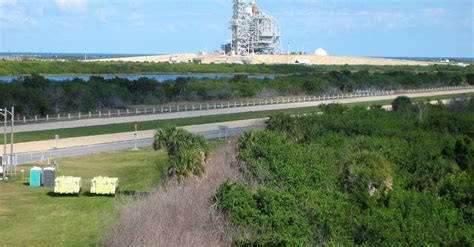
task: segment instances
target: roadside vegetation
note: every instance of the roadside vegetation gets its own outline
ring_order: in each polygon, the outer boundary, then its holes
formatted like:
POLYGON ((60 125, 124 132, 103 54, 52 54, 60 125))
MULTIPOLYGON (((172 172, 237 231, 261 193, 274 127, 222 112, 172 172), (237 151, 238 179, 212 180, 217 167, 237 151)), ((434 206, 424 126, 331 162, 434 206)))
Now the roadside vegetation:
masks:
POLYGON ((209 101, 236 100, 252 98, 267 98, 279 96, 308 95, 348 93, 358 90, 384 90, 465 85, 474 85, 474 72, 467 68, 463 70, 446 67, 431 67, 430 72, 418 72, 410 70, 393 70, 389 68, 382 72, 375 72, 368 70, 353 71, 349 70, 335 70, 320 72, 296 74, 288 74, 271 79, 264 79, 250 78, 246 75, 236 75, 232 78, 188 78, 180 77, 175 80, 167 80, 162 82, 144 77, 134 81, 124 78, 105 79, 99 76, 92 76, 88 81, 77 78, 71 80, 57 81, 49 80, 37 74, 19 78, 9 83, 0 83, 0 106, 5 107, 16 106, 17 117, 38 115, 42 116, 68 112, 87 112, 102 109, 123 109, 138 105, 156 105, 174 102, 192 101, 196 102, 209 101))
MULTIPOLYGON (((251 112, 217 115, 177 119, 137 122, 139 130, 150 130, 172 126, 183 126, 222 122, 251 119, 265 118, 277 113, 302 114, 312 113, 320 111, 320 107, 305 107, 303 108, 288 109, 278 110, 251 112)), ((128 123, 126 124, 119 124, 84 127, 51 130, 28 132, 15 133, 15 142, 18 143, 53 139, 56 134, 61 138, 67 138, 88 136, 129 132, 134 130, 134 123, 128 123)), ((412 98, 412 102, 424 102, 434 100, 465 98, 474 96, 471 92, 470 94, 448 95, 442 95, 434 97, 426 97, 412 98)), ((374 105, 389 105, 392 100, 383 100, 381 101, 372 101, 348 104, 349 107, 360 106, 368 107, 374 105)), ((10 143, 10 138, 7 138, 7 143, 10 143)))
POLYGON ((380 246, 401 245, 441 245, 472 246, 474 239, 474 186, 474 100, 457 101, 447 106, 434 106, 423 104, 412 104, 408 98, 399 98, 393 102, 394 112, 386 112, 374 106, 369 112, 364 108, 350 108, 340 105, 330 105, 322 107, 324 115, 291 116, 286 114, 277 114, 270 118, 266 131, 254 131, 243 134, 237 144, 237 159, 244 182, 227 181, 218 189, 215 201, 220 212, 227 216, 233 229, 238 232, 232 240, 235 246, 306 246, 329 245, 359 245, 380 246))

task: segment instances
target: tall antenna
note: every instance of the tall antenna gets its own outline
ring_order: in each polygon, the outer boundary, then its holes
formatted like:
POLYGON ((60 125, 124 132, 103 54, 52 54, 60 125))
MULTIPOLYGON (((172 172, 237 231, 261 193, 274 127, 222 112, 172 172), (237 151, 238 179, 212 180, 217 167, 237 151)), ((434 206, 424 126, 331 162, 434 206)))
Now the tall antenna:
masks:
POLYGON ((84 53, 84 61, 88 60, 87 59, 87 52, 85 48, 84 53))

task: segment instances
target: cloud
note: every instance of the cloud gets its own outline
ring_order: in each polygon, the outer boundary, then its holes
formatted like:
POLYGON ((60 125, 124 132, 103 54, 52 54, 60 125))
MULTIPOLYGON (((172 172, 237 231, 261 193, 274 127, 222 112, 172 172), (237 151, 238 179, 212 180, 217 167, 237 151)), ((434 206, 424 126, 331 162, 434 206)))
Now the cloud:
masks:
POLYGON ((129 17, 129 21, 136 25, 141 26, 143 26, 145 23, 143 16, 142 16, 136 12, 132 12, 129 17))
POLYGON ((2 10, 0 13, 0 27, 9 27, 18 28, 18 27, 26 24, 27 25, 35 25, 38 23, 37 20, 31 17, 27 16, 20 10, 16 9, 11 9, 13 10, 3 12, 2 10))
POLYGON ((0 0, 0 7, 7 6, 15 6, 17 3, 17 1, 15 0, 0 0))
POLYGON ((60 9, 68 11, 83 11, 87 8, 88 0, 55 0, 56 4, 60 9))
POLYGON ((16 28, 23 27, 29 25, 35 25, 39 22, 33 17, 26 14, 24 9, 20 7, 16 0, 0 0, 0 28, 16 28))
POLYGON ((95 11, 95 15, 99 21, 103 24, 107 24, 109 22, 108 19, 108 18, 116 13, 115 9, 105 8, 100 8, 95 11))

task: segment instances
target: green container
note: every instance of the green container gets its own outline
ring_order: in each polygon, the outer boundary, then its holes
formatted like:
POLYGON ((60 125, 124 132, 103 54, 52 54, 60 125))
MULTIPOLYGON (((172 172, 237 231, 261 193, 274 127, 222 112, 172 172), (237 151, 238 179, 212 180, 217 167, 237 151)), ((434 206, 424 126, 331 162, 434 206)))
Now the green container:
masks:
POLYGON ((39 167, 34 167, 30 169, 30 187, 41 187, 42 175, 42 169, 39 167))

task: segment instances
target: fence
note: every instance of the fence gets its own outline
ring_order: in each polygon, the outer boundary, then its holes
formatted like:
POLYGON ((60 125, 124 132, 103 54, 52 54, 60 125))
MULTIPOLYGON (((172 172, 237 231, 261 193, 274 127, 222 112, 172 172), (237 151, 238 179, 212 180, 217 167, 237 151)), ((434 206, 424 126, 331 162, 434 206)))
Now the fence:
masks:
POLYGON ((101 110, 83 113, 81 112, 72 114, 70 113, 52 115, 28 117, 24 116, 14 121, 16 125, 38 123, 42 122, 63 121, 117 117, 136 116, 141 115, 179 112, 212 110, 216 109, 237 108, 256 106, 308 102, 345 99, 367 97, 390 95, 440 91, 455 90, 474 88, 474 86, 446 86, 448 87, 425 88, 419 89, 397 90, 377 90, 373 91, 369 90, 357 90, 352 93, 334 94, 326 94, 315 96, 303 96, 283 97, 263 99, 244 100, 195 104, 189 105, 180 105, 143 108, 108 110, 101 110))

